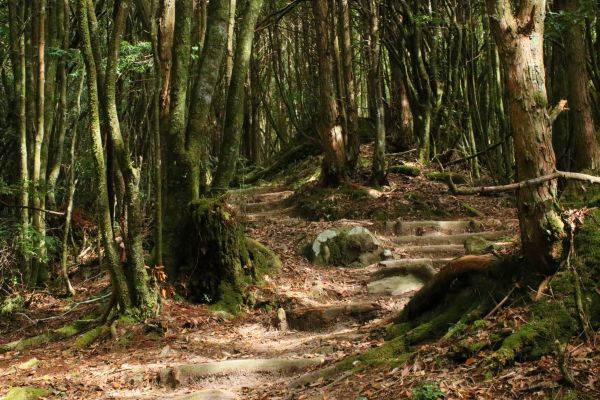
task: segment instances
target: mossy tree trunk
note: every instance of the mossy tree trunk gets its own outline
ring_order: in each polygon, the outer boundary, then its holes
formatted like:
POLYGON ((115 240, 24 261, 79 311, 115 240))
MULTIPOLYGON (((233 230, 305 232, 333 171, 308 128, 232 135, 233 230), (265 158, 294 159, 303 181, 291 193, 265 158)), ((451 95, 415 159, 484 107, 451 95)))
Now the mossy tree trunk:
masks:
POLYGON ((108 193, 106 183, 106 166, 103 152, 102 139, 100 128, 100 117, 98 93, 98 85, 96 64, 92 48, 88 14, 87 0, 78 0, 76 4, 79 32, 81 36, 82 50, 87 76, 89 119, 89 130, 92 145, 91 152, 94 164, 93 170, 97 191, 98 219, 98 226, 104 250, 104 263, 110 274, 115 298, 124 313, 132 309, 132 304, 126 278, 117 253, 112 228, 108 193))
MULTIPOLYGON (((551 139, 551 121, 549 116, 543 57, 544 27, 546 9, 544 0, 529 0, 520 2, 517 13, 513 13, 514 1, 506 0, 487 0, 487 8, 490 15, 490 22, 505 72, 518 181, 522 181, 553 173, 556 167, 556 160, 551 139)), ((522 188, 518 193, 518 211, 523 249, 524 253, 531 266, 543 273, 553 273, 557 268, 563 252, 563 241, 565 234, 556 201, 557 191, 557 183, 555 179, 539 185, 522 188)))
POLYGON ((179 281, 183 283, 186 297, 194 302, 212 303, 215 308, 235 314, 244 302, 244 290, 247 285, 257 283, 265 273, 274 272, 281 267, 278 258, 262 245, 245 237, 243 226, 238 222, 235 215, 220 198, 208 198, 195 201, 190 205, 191 218, 187 227, 189 235, 185 244, 187 262, 180 272, 179 281))
POLYGON ((144 261, 143 246, 142 221, 143 217, 141 208, 139 191, 140 169, 133 164, 128 147, 122 136, 116 101, 116 86, 117 68, 120 52, 120 47, 131 0, 122 0, 119 5, 113 24, 113 31, 109 43, 108 53, 105 77, 105 97, 102 102, 108 121, 109 132, 117 163, 124 181, 127 223, 126 238, 127 260, 129 275, 129 288, 132 299, 139 312, 144 315, 152 312, 156 304, 156 294, 150 289, 144 261))
POLYGON ((230 0, 211 1, 208 7, 208 24, 201 59, 198 68, 198 77, 188 111, 188 89, 190 82, 190 59, 192 40, 193 1, 189 0, 176 1, 175 43, 173 47, 173 62, 170 104, 170 124, 165 133, 163 154, 165 173, 164 223, 163 238, 164 262, 168 273, 173 279, 177 277, 179 267, 186 262, 181 249, 185 241, 187 220, 189 216, 188 204, 200 197, 200 186, 206 184, 202 179, 203 171, 207 169, 207 147, 208 123, 213 96, 226 46, 230 0))
POLYGON ((226 191, 235 173, 236 163, 239 156, 243 122, 245 89, 252 51, 252 46, 255 26, 263 4, 263 0, 246 0, 241 17, 241 22, 238 33, 237 42, 233 63, 233 67, 229 89, 227 95, 227 101, 223 137, 218 166, 212 186, 213 191, 220 192, 226 191))
POLYGON ((30 258, 25 254, 24 247, 24 243, 29 224, 29 214, 28 210, 29 202, 29 192, 28 185, 29 177, 27 135, 26 82, 25 37, 23 25, 25 22, 25 5, 21 2, 15 0, 11 0, 9 4, 11 52, 11 60, 13 65, 13 69, 17 115, 17 129, 19 141, 20 191, 19 205, 21 206, 19 217, 22 264, 21 274, 26 280, 30 275, 30 258))

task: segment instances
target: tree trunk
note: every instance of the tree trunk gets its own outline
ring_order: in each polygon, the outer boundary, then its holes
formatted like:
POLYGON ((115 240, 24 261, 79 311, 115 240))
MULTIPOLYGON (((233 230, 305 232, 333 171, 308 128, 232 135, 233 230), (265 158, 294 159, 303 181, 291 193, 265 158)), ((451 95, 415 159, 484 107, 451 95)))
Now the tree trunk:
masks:
POLYGON ((369 77, 374 93, 374 102, 376 134, 372 166, 371 183, 377 186, 386 184, 385 153, 386 135, 383 96, 381 80, 381 50, 379 26, 379 6, 375 0, 369 0, 369 14, 370 44, 371 64, 369 68, 369 77))
POLYGON ((32 225, 39 235, 34 245, 36 249, 36 256, 33 261, 31 275, 28 279, 30 286, 36 286, 45 275, 46 268, 45 255, 46 251, 44 242, 42 239, 45 235, 45 221, 43 213, 40 210, 44 208, 44 203, 45 195, 44 191, 45 181, 45 172, 43 156, 43 148, 45 137, 45 119, 44 115, 45 107, 45 81, 46 73, 45 66, 46 32, 45 26, 46 18, 46 0, 38 0, 35 18, 37 29, 37 91, 36 96, 37 102, 33 161, 32 176, 31 178, 34 190, 33 197, 33 208, 32 225))
POLYGON ((350 21, 349 0, 338 0, 338 23, 340 27, 340 36, 341 59, 343 78, 343 82, 345 86, 345 96, 344 101, 346 109, 347 123, 348 131, 346 132, 347 144, 347 155, 349 167, 354 168, 358 162, 360 147, 360 140, 358 132, 358 113, 356 87, 355 77, 353 69, 353 59, 354 59, 351 40, 351 28, 350 21))
POLYGON ((110 37, 105 77, 105 98, 102 103, 108 120, 108 125, 116 160, 124 180, 125 199, 127 210, 127 224, 126 239, 128 271, 131 275, 129 280, 130 284, 129 291, 135 305, 144 316, 152 312, 156 304, 156 296, 150 288, 148 282, 148 278, 144 262, 142 224, 143 217, 141 208, 139 191, 140 171, 132 162, 127 144, 124 140, 121 131, 116 102, 116 86, 117 68, 120 52, 120 45, 125 28, 125 24, 131 0, 121 0, 113 24, 112 38, 110 37))
POLYGON ((25 39, 24 27, 25 21, 25 6, 20 2, 16 0, 11 0, 9 4, 11 51, 15 89, 17 116, 17 129, 19 141, 20 187, 20 195, 19 202, 21 207, 19 216, 22 265, 21 273, 27 285, 27 280, 30 276, 30 261, 29 257, 25 255, 24 247, 29 223, 29 214, 28 210, 29 202, 29 179, 28 156, 27 139, 26 80, 25 39))
MULTIPOLYGON (((557 164, 551 140, 551 121, 548 115, 543 54, 544 24, 546 9, 544 0, 533 0, 521 1, 516 14, 512 12, 513 2, 509 0, 487 0, 487 8, 490 15, 490 21, 505 72, 508 95, 509 111, 511 119, 518 182, 553 173, 557 164)), ((525 255, 531 266, 543 273, 553 273, 557 268, 562 255, 562 244, 565 234, 556 201, 557 189, 556 179, 534 187, 526 187, 519 190, 518 197, 518 209, 523 249, 525 255)))
POLYGON ((104 251, 104 262, 111 276, 113 292, 122 312, 128 312, 131 308, 131 300, 125 275, 120 263, 115 245, 110 214, 109 199, 106 184, 106 166, 104 158, 100 125, 97 72, 90 34, 87 0, 78 0, 76 5, 79 28, 79 33, 81 37, 82 50, 87 76, 87 81, 89 112, 89 128, 92 145, 91 152, 94 164, 93 171, 97 190, 98 226, 104 251))
POLYGON ((239 155, 244 112, 244 101, 245 89, 252 50, 252 46, 255 26, 264 0, 247 0, 241 18, 241 24, 238 32, 237 41, 230 86, 228 92, 222 145, 217 169, 212 187, 212 191, 221 192, 226 191, 235 173, 236 163, 239 155))
POLYGON ((208 3, 208 23, 205 41, 200 62, 198 68, 198 79, 190 106, 189 120, 186 138, 186 150, 194 162, 190 164, 191 169, 188 173, 190 177, 188 184, 192 185, 189 190, 195 194, 191 200, 198 198, 200 187, 204 190, 208 187, 209 165, 209 121, 210 111, 223 57, 225 53, 227 41, 227 28, 229 20, 229 9, 231 0, 216 0, 208 3))
POLYGON ((316 35, 319 72, 318 76, 319 88, 319 101, 320 115, 316 124, 323 149, 324 157, 321 169, 321 176, 322 184, 326 186, 337 186, 346 179, 346 157, 344 132, 339 121, 339 113, 334 94, 333 80, 334 76, 331 61, 331 49, 329 37, 328 12, 328 5, 326 1, 312 0, 312 6, 316 35))
POLYGON ((581 6, 581 0, 561 0, 557 2, 558 8, 572 14, 573 20, 568 21, 564 31, 563 40, 565 52, 565 64, 568 87, 569 118, 571 137, 570 143, 573 147, 573 161, 572 170, 577 171, 588 169, 595 169, 600 167, 600 154, 593 117, 589 89, 589 78, 587 66, 587 54, 585 38, 584 18, 576 14, 581 6))

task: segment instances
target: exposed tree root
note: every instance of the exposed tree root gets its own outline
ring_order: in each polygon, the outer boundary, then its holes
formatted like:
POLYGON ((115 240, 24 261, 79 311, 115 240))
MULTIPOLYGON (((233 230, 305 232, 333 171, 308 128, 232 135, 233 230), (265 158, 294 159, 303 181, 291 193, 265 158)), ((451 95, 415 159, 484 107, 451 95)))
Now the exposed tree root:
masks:
POLYGON ((437 304, 443 298, 454 281, 466 278, 470 275, 486 271, 492 263, 497 259, 492 255, 475 256, 469 255, 457 259, 452 261, 446 266, 416 294, 403 310, 396 322, 403 322, 411 319, 421 314, 437 304))
POLYGON ((26 349, 43 345, 50 342, 69 338, 77 335, 83 332, 90 327, 90 325, 96 322, 95 320, 80 320, 62 327, 33 337, 25 338, 2 345, 0 345, 0 354, 10 351, 22 351, 26 349))

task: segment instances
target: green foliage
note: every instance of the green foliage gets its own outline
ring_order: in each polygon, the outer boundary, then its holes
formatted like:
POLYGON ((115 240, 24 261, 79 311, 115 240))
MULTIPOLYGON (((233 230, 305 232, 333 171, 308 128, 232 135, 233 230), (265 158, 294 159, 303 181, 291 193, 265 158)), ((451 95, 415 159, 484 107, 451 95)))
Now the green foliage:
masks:
POLYGON ((41 233, 30 225, 29 224, 26 228, 22 237, 20 249, 25 257, 38 260, 43 263, 47 263, 51 259, 59 253, 61 244, 58 238, 53 236, 45 235, 41 233), (43 243, 43 252, 40 251, 39 243, 43 243))
POLYGON ((17 295, 10 296, 6 298, 0 302, 0 316, 12 314, 12 313, 21 311, 24 306, 24 300, 22 296, 17 294, 17 295))
POLYGON ((418 387, 414 389, 411 398, 413 400, 434 400, 445 397, 445 393, 442 391, 437 383, 423 383, 418 387))
POLYGON ((151 71, 153 67, 153 59, 152 46, 151 42, 140 42, 133 44, 126 41, 121 41, 121 56, 119 60, 118 70, 120 74, 137 73, 146 73, 151 71))

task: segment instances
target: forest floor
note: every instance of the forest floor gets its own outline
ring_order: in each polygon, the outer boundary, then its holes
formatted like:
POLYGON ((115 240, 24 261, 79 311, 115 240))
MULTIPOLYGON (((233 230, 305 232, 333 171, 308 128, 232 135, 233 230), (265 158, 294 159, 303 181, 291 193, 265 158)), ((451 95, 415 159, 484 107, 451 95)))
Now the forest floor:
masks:
MULTIPOLYGON (((362 368, 358 364, 353 371, 303 380, 297 380, 312 370, 323 370, 348 356, 358 354, 384 343, 383 325, 407 303, 414 291, 396 295, 368 293, 373 272, 380 268, 377 264, 362 268, 323 267, 310 264, 299 252, 300 244, 329 228, 344 226, 362 226, 372 231, 396 259, 423 257, 432 259, 438 268, 446 260, 464 253, 460 245, 432 248, 430 244, 398 239, 403 233, 394 232, 392 220, 372 216, 386 214, 400 203, 407 206, 403 221, 432 220, 432 211, 439 210, 438 220, 479 220, 486 232, 499 232, 500 252, 514 251, 518 246, 518 228, 515 211, 506 197, 451 196, 445 185, 420 176, 413 177, 391 173, 390 185, 359 201, 343 198, 331 200, 338 210, 350 210, 353 217, 331 221, 310 221, 299 216, 288 200, 293 191, 281 181, 258 188, 233 192, 230 197, 246 220, 247 234, 268 246, 280 257, 283 265, 281 273, 268 278, 265 286, 254 288, 257 306, 233 318, 211 312, 206 305, 196 305, 173 299, 165 300, 160 317, 145 324, 118 328, 115 337, 108 335, 84 349, 75 349, 73 339, 49 343, 37 348, 0 354, 0 397, 12 387, 29 386, 48 388, 52 394, 46 398, 91 399, 231 399, 403 399, 438 388, 450 399, 502 399, 555 398, 562 390, 562 377, 559 364, 553 356, 518 363, 494 376, 487 376, 477 356, 458 363, 448 357, 449 349, 437 341, 420 346, 416 360, 398 367, 384 365, 362 368), (160 370, 168 366, 246 359, 274 359, 316 359, 319 366, 301 370, 234 371, 213 375, 173 387, 158 385, 156 376, 160 370), (357 303, 376 305, 377 312, 366 321, 345 315, 331 320, 323 326, 307 330, 278 330, 275 316, 279 306, 289 312, 310 307, 332 307, 357 303), (418 195, 420 207, 411 207, 410 193, 418 195), (465 202, 481 213, 473 217, 473 210, 464 207, 465 202)), ((78 291, 74 299, 59 299, 44 291, 27 294, 27 308, 10 319, 0 319, 1 343, 40 333, 86 315, 99 304, 85 301, 103 296, 109 280, 97 267, 89 266, 79 270, 74 283, 78 291)), ((600 354, 597 349, 581 342, 569 344, 571 370, 576 374, 587 371, 585 384, 596 391, 600 354)), ((508 308, 498 311, 491 319, 519 320, 519 310, 508 308)))

